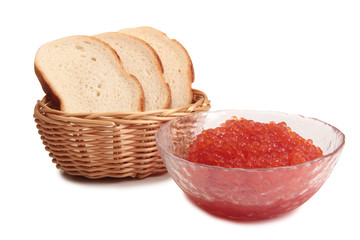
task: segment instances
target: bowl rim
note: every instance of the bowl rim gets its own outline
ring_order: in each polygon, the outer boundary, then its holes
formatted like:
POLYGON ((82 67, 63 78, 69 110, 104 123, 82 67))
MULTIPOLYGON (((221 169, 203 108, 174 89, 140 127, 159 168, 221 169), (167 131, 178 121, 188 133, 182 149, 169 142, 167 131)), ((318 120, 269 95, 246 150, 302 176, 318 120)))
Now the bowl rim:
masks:
POLYGON ((243 171, 247 172, 272 171, 280 169, 295 169, 307 165, 311 165, 316 163, 324 159, 332 159, 329 157, 336 154, 339 152, 341 152, 345 144, 345 134, 340 131, 339 129, 328 123, 313 117, 307 117, 303 115, 299 114, 292 114, 286 113, 279 111, 255 110, 248 110, 226 109, 221 110, 202 112, 195 113, 177 118, 171 120, 162 125, 156 133, 155 135, 156 141, 157 146, 163 151, 170 155, 174 158, 187 164, 195 166, 200 166, 210 168, 218 169, 228 171, 243 171), (243 168, 229 168, 218 166, 209 165, 200 163, 195 163, 182 158, 175 155, 165 150, 161 143, 158 141, 160 129, 161 130, 169 125, 173 122, 181 119, 188 118, 198 115, 205 115, 214 114, 222 112, 232 112, 230 111, 242 112, 246 112, 269 113, 278 114, 291 116, 295 116, 306 119, 317 121, 322 123, 328 126, 341 136, 341 143, 336 149, 331 152, 327 154, 312 160, 300 164, 288 166, 282 166, 267 168, 253 168, 249 169, 243 168))

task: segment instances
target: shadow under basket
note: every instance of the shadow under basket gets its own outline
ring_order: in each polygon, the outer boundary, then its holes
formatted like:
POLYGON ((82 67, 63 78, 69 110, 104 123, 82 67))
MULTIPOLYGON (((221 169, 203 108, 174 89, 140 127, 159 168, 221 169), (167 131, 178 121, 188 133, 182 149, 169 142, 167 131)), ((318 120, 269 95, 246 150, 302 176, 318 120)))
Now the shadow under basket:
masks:
POLYGON ((92 179, 108 177, 119 178, 131 177, 136 178, 144 178, 148 176, 167 172, 157 148, 155 138, 156 131, 167 121, 194 113, 208 111, 210 107, 210 102, 204 92, 193 89, 193 100, 191 104, 175 109, 166 109, 142 112, 85 113, 67 113, 51 108, 52 104, 46 97, 37 102, 34 111, 35 121, 45 147, 57 168, 62 169, 68 174, 82 176, 92 179))

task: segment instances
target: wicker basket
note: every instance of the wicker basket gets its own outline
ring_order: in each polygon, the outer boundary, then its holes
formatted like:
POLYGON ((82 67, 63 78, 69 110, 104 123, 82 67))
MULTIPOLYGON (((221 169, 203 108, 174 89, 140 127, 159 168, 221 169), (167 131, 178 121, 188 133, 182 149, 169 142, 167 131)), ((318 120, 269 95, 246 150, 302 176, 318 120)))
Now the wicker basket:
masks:
POLYGON ((205 93, 198 90, 193 89, 193 103, 181 108, 142 112, 90 113, 81 113, 71 114, 52 109, 52 103, 48 101, 46 97, 36 103, 34 114, 35 121, 45 147, 57 168, 63 169, 67 174, 83 176, 91 179, 95 179, 107 177, 120 178, 130 177, 137 178, 144 178, 150 175, 164 173, 166 169, 156 147, 155 134, 162 124, 172 119, 198 112, 206 111, 210 109, 210 103, 205 93))

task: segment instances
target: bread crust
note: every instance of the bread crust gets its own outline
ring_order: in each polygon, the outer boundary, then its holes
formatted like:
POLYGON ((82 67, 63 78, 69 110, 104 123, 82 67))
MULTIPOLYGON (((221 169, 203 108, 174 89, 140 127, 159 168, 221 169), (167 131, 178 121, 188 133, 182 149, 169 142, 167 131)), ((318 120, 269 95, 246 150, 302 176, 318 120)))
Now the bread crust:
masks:
MULTIPOLYGON (((192 84, 195 80, 195 76, 194 69, 192 61, 188 52, 182 44, 175 39, 172 39, 170 40, 177 44, 180 48, 182 48, 187 57, 188 61, 188 69, 187 73, 189 81, 187 82, 188 88, 188 90, 191 97, 192 95, 192 90, 191 86, 192 84)), ((192 101, 192 96, 189 103, 189 105, 192 101)))
POLYGON ((49 99, 50 100, 52 101, 54 105, 53 107, 57 109, 57 110, 61 110, 62 109, 60 97, 54 92, 51 86, 47 80, 43 73, 40 69, 40 67, 36 64, 36 60, 35 59, 34 67, 35 73, 41 85, 43 90, 49 99))
POLYGON ((155 61, 156 67, 161 73, 162 79, 162 81, 165 85, 167 89, 168 95, 167 101, 163 107, 165 109, 170 108, 171 106, 171 92, 169 84, 167 83, 162 75, 164 72, 163 66, 160 58, 158 54, 150 44, 149 44, 145 41, 139 38, 125 33, 117 32, 118 34, 122 34, 134 39, 136 39, 139 41, 143 42, 152 52, 155 57, 155 61))
POLYGON ((144 92, 142 86, 140 82, 134 75, 130 74, 128 75, 134 79, 141 90, 140 93, 140 100, 138 106, 138 111, 144 111, 145 109, 145 97, 144 92))
MULTIPOLYGON (((162 63, 162 62, 158 54, 150 44, 149 44, 145 41, 141 39, 134 36, 133 36, 126 34, 127 35, 131 37, 135 38, 145 43, 154 54, 155 58, 156 56, 157 67, 162 74, 164 73, 164 69, 162 63)), ((169 85, 165 80, 163 76, 162 78, 163 82, 166 86, 168 93, 169 93, 168 96, 166 104, 164 105, 164 109, 172 108, 171 107, 171 103, 172 105, 171 98, 171 90, 169 85)), ((120 34, 124 34, 126 33, 122 33, 120 34)))
POLYGON ((116 56, 117 62, 118 60, 120 67, 121 65, 121 70, 124 75, 127 75, 134 79, 134 80, 137 84, 140 90, 140 100, 138 106, 138 111, 144 111, 145 109, 145 97, 144 92, 142 86, 140 82, 135 76, 130 74, 126 72, 123 66, 123 64, 120 58, 116 52, 110 45, 103 41, 93 36, 86 36, 93 39, 106 45, 111 51, 114 56, 116 56))
MULTIPOLYGON (((163 109, 170 108, 171 106, 171 92, 169 84, 166 82, 163 76, 164 71, 162 63, 160 58, 158 54, 150 44, 149 44, 145 41, 135 36, 133 36, 129 34, 118 32, 107 32, 99 34, 92 36, 106 43, 106 38, 108 36, 114 35, 117 36, 121 36, 125 37, 129 39, 133 39, 134 41, 142 44, 145 48, 151 52, 150 56, 154 66, 162 85, 165 86, 165 91, 167 92, 165 102, 162 106, 159 107, 159 109, 163 109)), ((146 100, 145 91, 144 94, 144 105, 145 107, 144 112, 146 109, 146 100)), ((115 53, 117 53, 116 46, 113 46, 115 53)), ((113 47, 111 43, 107 43, 110 47, 113 47)), ((117 55, 121 60, 121 55, 120 57, 118 53, 117 55)), ((124 66, 124 71, 126 71, 126 69, 124 66)), ((141 81, 139 80, 140 85, 141 85, 141 81)), ((131 72, 130 75, 132 75, 131 72)))
POLYGON ((167 102, 166 103, 164 107, 164 109, 168 109, 171 108, 171 103, 172 105, 171 99, 171 91, 170 87, 168 83, 165 83, 165 85, 167 89, 167 90, 170 94, 168 94, 167 102))
MULTIPOLYGON (((146 26, 140 26, 142 27, 138 27, 138 29, 151 29, 152 31, 156 31, 162 34, 170 40, 176 43, 185 53, 188 59, 189 63, 189 78, 191 83, 193 83, 195 79, 195 77, 193 65, 191 58, 188 52, 184 46, 178 41, 175 39, 173 39, 169 38, 167 34, 159 30, 152 27, 146 26)), ((125 32, 124 34, 126 34, 125 32)))
MULTIPOLYGON (((156 62, 158 63, 156 67, 157 67, 162 74, 164 73, 164 69, 162 63, 162 62, 159 56, 152 46, 146 42, 141 39, 134 36, 128 35, 134 38, 136 38, 145 43, 154 54, 154 55, 156 58, 156 62)), ((168 96, 166 104, 164 105, 164 109, 172 108, 171 107, 171 90, 169 85, 165 80, 163 76, 162 79, 163 82, 166 86, 168 94, 168 96)))
MULTIPOLYGON (((156 32, 162 35, 167 39, 175 44, 185 53, 187 60, 187 79, 186 83, 188 95, 190 98, 188 102, 189 105, 192 101, 192 88, 191 86, 192 84, 195 80, 195 76, 193 64, 190 56, 188 52, 184 46, 179 42, 175 39, 173 39, 169 38, 167 34, 159 30, 149 26, 140 26, 140 27, 133 28, 138 30, 145 29, 155 32, 156 32)), ((122 32, 122 30, 119 30, 120 33, 128 34, 126 32, 122 32)))

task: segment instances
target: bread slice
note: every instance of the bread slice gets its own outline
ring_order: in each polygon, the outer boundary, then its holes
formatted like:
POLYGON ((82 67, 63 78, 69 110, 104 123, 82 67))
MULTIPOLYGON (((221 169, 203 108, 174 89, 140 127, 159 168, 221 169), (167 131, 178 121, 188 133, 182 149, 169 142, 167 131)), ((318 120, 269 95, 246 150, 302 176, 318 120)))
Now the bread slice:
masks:
POLYGON ((39 48, 35 58, 35 72, 45 92, 59 104, 60 110, 73 113, 94 112, 138 111, 144 110, 144 94, 141 86, 136 77, 132 76, 125 71, 115 51, 107 44, 93 37, 87 36, 72 36, 53 41, 45 44, 39 48))
POLYGON ((157 54, 151 46, 141 39, 121 33, 115 32, 109 32, 95 35, 95 37, 110 45, 116 52, 120 58, 124 67, 125 71, 135 76, 140 82, 144 91, 145 99, 145 111, 170 108, 171 100, 171 95, 169 85, 165 82, 162 71, 163 72, 160 60, 157 54))
POLYGON ((171 91, 172 103, 171 107, 174 108, 180 107, 191 103, 192 99, 192 94, 191 85, 194 80, 194 72, 191 59, 185 48, 177 41, 168 37, 165 33, 150 27, 140 27, 136 28, 121 29, 119 32, 131 35, 139 38, 150 44, 155 50, 159 56, 164 69, 164 75, 165 81, 169 84, 171 91))

